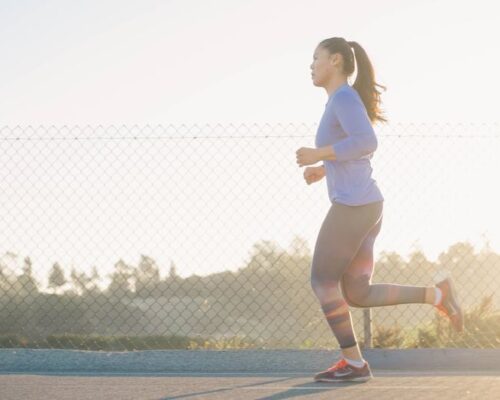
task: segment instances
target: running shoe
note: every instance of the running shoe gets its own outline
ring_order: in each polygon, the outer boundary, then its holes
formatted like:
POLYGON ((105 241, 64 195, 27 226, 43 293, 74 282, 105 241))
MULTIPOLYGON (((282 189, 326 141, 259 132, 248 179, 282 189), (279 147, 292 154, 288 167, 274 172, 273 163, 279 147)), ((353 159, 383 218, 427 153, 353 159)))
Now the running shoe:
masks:
POLYGON ((314 377, 314 381, 337 382, 351 382, 356 381, 360 382, 367 381, 373 377, 368 362, 365 361, 365 366, 358 368, 350 364, 343 358, 326 370, 318 373, 314 377))
POLYGON ((435 306, 438 312, 441 316, 449 318, 452 326, 457 332, 462 332, 464 328, 463 315, 462 309, 458 303, 455 290, 450 277, 447 278, 435 284, 435 286, 441 289, 442 294, 442 298, 439 304, 435 306))

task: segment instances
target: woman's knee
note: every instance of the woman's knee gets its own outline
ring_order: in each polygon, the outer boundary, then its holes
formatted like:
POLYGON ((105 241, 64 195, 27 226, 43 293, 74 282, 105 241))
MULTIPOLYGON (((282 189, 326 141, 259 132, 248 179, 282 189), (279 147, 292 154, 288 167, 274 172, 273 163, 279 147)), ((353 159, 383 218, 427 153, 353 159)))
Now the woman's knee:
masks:
POLYGON ((310 279, 313 289, 316 287, 337 285, 348 266, 350 265, 352 258, 346 257, 340 257, 328 255, 328 257, 324 256, 315 255, 311 267, 310 279))
POLYGON ((348 304, 353 307, 362 308, 369 306, 368 301, 370 289, 370 285, 369 283, 370 277, 366 275, 362 275, 357 277, 344 276, 342 280, 342 291, 345 299, 348 304))
POLYGON ((342 295, 347 304, 351 307, 360 307, 358 304, 353 302, 347 291, 347 287, 346 286, 342 281, 341 288, 342 295))
POLYGON ((320 302, 324 302, 328 301, 333 297, 338 297, 340 293, 339 282, 335 280, 321 281, 316 280, 311 278, 311 285, 312 289, 316 296, 320 301, 320 302))

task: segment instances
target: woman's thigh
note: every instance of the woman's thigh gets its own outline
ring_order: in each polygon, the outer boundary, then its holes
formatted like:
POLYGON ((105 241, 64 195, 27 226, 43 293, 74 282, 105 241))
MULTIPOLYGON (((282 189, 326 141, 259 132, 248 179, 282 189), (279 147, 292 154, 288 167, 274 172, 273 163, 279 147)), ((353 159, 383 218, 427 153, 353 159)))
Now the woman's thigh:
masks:
POLYGON ((355 306, 356 304, 352 301, 351 296, 358 294, 361 295, 364 291, 368 290, 374 271, 374 256, 373 252, 375 240, 381 229, 382 223, 382 215, 380 219, 370 231, 363 241, 355 256, 343 274, 341 280, 341 285, 343 296, 349 303, 350 305, 355 306))
POLYGON ((356 276, 365 275, 372 276, 374 267, 374 255, 373 253, 375 241, 381 229, 383 217, 381 217, 375 225, 368 233, 359 247, 358 251, 345 271, 345 275, 356 276))
POLYGON ((312 262, 311 275, 311 279, 312 283, 319 283, 333 280, 338 281, 349 266, 369 232, 373 229, 381 217, 383 208, 383 202, 372 203, 360 206, 349 206, 333 202, 321 226, 316 243, 312 262))

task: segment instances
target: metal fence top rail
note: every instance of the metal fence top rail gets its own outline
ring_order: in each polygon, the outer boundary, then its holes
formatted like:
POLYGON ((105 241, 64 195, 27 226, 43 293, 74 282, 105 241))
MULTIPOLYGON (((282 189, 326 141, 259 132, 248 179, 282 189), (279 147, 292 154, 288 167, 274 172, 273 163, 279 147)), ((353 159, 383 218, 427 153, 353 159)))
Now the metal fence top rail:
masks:
MULTIPOLYGON (((314 137, 318 123, 275 123, 205 124, 190 124, 126 125, 88 125, 36 126, 28 125, 4 126, 0 128, 0 141, 41 141, 108 140, 161 140, 184 139, 245 139, 280 138, 309 138, 314 137)), ((381 138, 388 137, 411 138, 500 138, 500 123, 465 123, 461 122, 451 123, 430 123, 398 122, 376 126, 377 135, 381 138)))

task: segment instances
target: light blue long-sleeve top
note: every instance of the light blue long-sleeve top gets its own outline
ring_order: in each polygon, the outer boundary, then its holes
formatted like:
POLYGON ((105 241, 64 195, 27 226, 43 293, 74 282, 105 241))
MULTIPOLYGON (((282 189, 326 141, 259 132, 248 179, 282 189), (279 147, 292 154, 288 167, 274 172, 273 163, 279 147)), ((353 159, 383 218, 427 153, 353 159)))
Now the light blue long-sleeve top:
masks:
POLYGON ((346 82, 330 94, 317 130, 315 144, 317 148, 332 145, 336 156, 336 160, 322 160, 325 168, 328 193, 330 201, 355 206, 385 200, 377 184, 376 180, 372 178, 372 169, 370 160, 378 146, 378 142, 365 107, 357 91, 346 82))

